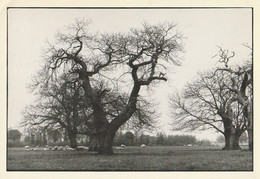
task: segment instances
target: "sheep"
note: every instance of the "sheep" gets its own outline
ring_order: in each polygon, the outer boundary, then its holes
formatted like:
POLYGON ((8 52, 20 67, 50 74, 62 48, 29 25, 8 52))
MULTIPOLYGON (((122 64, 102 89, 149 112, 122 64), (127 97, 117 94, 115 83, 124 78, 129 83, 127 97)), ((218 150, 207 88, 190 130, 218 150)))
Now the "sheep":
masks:
POLYGON ((70 147, 67 145, 64 147, 65 152, 66 151, 68 151, 73 149, 74 151, 74 149, 70 147))
POLYGON ((54 151, 58 150, 58 146, 55 146, 51 149, 54 151))
POLYGON ((89 150, 89 147, 85 146, 84 149, 85 150, 89 150))
POLYGON ((42 149, 46 151, 47 150, 51 150, 51 147, 48 145, 47 145, 42 149))
POLYGON ((85 146, 77 146, 77 150, 88 150, 89 148, 85 146))
POLYGON ((59 150, 64 150, 64 147, 63 146, 59 146, 58 149, 59 150))
POLYGON ((64 148, 64 150, 67 150, 69 147, 67 144, 64 148))
POLYGON ((68 147, 65 149, 68 151, 72 151, 76 149, 69 147, 68 147))
POLYGON ((122 149, 126 149, 126 145, 122 144, 121 145, 121 146, 115 148, 119 150, 122 149))
POLYGON ((37 146, 35 148, 31 148, 31 150, 37 151, 41 149, 37 146))
POLYGON ((30 150, 30 147, 28 146, 23 147, 26 149, 24 150, 30 150))
POLYGON ((146 146, 147 145, 143 144, 142 143, 141 148, 145 148, 146 146))

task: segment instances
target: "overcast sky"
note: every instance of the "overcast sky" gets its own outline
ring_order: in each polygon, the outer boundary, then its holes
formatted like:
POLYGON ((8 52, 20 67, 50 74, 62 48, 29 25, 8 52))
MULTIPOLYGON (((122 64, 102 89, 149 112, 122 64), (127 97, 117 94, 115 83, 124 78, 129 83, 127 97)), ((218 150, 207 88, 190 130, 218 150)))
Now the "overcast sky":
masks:
MULTIPOLYGON (((236 52, 236 63, 248 57, 249 53, 248 49, 242 46, 243 43, 252 44, 252 16, 251 9, 247 8, 239 9, 138 9, 9 9, 8 12, 8 127, 17 128, 22 117, 21 113, 25 106, 33 103, 33 96, 26 87, 26 84, 30 83, 33 75, 39 70, 42 62, 42 52, 46 44, 47 39, 51 41, 57 31, 62 31, 66 25, 73 23, 76 18, 92 19, 92 22, 89 29, 93 32, 127 32, 132 27, 141 27, 141 24, 145 21, 151 24, 156 24, 162 22, 173 22, 178 24, 177 29, 185 36, 184 45, 185 53, 182 54, 183 61, 182 66, 175 69, 175 74, 172 74, 168 82, 160 85, 154 92, 154 96, 159 102, 158 108, 162 114, 160 126, 164 126, 160 129, 170 135, 170 130, 168 124, 171 120, 168 115, 168 95, 175 89, 181 90, 186 82, 192 80, 197 72, 213 68, 217 60, 210 58, 218 52, 217 45, 236 52)), ((213 132, 193 133, 199 138, 214 138, 217 136, 213 132)))

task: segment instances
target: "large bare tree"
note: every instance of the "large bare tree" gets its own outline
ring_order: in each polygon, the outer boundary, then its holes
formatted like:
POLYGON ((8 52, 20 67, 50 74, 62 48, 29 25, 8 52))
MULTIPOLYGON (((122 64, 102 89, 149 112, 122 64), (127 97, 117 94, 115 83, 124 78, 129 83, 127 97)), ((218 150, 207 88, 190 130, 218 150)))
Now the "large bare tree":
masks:
POLYGON ((171 97, 171 113, 173 120, 173 130, 181 130, 185 129, 192 130, 205 130, 211 128, 223 134, 225 138, 225 146, 223 149, 229 150, 230 149, 240 149, 239 144, 239 138, 242 133, 247 129, 247 121, 242 117, 240 105, 235 103, 234 94, 225 86, 228 82, 227 76, 223 73, 217 73, 216 75, 214 70, 213 72, 199 73, 198 79, 193 82, 187 84, 182 94, 177 93, 171 97))
MULTIPOLYGON (((77 148, 76 135, 80 132, 79 129, 80 125, 88 124, 90 119, 91 109, 89 109, 88 101, 84 97, 83 92, 77 79, 64 75, 58 79, 52 80, 47 83, 43 83, 43 79, 45 80, 46 75, 42 74, 41 78, 34 79, 35 83, 30 86, 34 89, 38 84, 42 84, 37 92, 39 98, 35 102, 33 105, 27 106, 24 112, 24 118, 22 122, 22 126, 41 126, 46 129, 51 128, 64 128, 67 132, 70 142, 70 147, 77 148)), ((87 134, 87 131, 83 132, 87 134)))
POLYGON ((85 97, 89 102, 92 111, 93 119, 93 125, 92 136, 95 136, 95 140, 97 144, 99 153, 108 154, 113 154, 112 144, 115 134, 118 129, 129 120, 137 110, 142 94, 141 90, 148 86, 160 81, 167 81, 166 75, 167 65, 180 65, 178 57, 182 49, 182 37, 176 30, 176 25, 168 23, 156 25, 143 24, 143 28, 139 29, 131 29, 128 34, 116 33, 118 34, 100 34, 90 35, 87 31, 88 23, 85 21, 77 21, 69 26, 66 33, 57 33, 57 43, 49 43, 49 47, 46 53, 46 61, 41 73, 49 74, 45 84, 53 78, 57 78, 63 74, 73 74, 77 76, 82 86, 85 97), (95 90, 95 85, 102 80, 107 81, 109 90, 114 92, 123 91, 127 100, 125 103, 122 103, 121 110, 112 114, 108 114, 95 90))
MULTIPOLYGON (((75 148, 77 147, 76 136, 78 134, 88 135, 90 138, 90 145, 89 150, 94 151, 97 149, 98 145, 97 141, 93 140, 96 132, 93 126, 93 112, 88 101, 85 97, 83 89, 80 83, 74 74, 69 77, 65 75, 60 77, 59 79, 53 79, 47 83, 43 83, 46 79, 47 75, 42 74, 41 78, 35 78, 33 83, 31 84, 30 88, 40 96, 33 105, 28 106, 24 112, 24 118, 22 122, 22 126, 31 127, 36 126, 40 126, 45 129, 57 129, 61 128, 65 129, 68 135, 71 147, 75 148), (36 88, 38 84, 42 84, 40 88, 36 88)), ((99 100, 102 107, 107 115, 108 120, 111 120, 114 116, 119 114, 123 110, 122 106, 126 105, 127 99, 124 94, 116 94, 109 91, 103 81, 100 82, 96 83, 94 91, 99 100)), ((137 105, 137 109, 128 124, 133 127, 153 126, 154 120, 156 118, 156 114, 152 104, 146 99, 140 99, 137 105)))
POLYGON ((249 150, 252 151, 253 149, 253 72, 252 59, 253 55, 252 53, 252 49, 249 45, 245 45, 250 51, 251 52, 249 60, 245 61, 244 65, 234 66, 230 65, 230 60, 231 62, 234 57, 235 59, 235 52, 231 52, 220 47, 219 50, 218 56, 219 58, 218 62, 219 62, 223 65, 219 67, 218 67, 215 73, 225 73, 228 77, 229 82, 224 84, 234 95, 233 100, 235 100, 242 106, 243 116, 244 120, 247 121, 247 130, 248 134, 249 150))

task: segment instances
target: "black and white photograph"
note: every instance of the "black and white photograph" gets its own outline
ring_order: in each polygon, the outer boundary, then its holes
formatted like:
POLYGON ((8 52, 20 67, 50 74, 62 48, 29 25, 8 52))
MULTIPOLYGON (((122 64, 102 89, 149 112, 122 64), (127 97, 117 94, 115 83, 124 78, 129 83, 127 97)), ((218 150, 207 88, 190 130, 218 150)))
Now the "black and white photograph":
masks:
POLYGON ((155 171, 188 172, 234 171, 253 172, 254 165, 254 87, 253 83, 254 45, 254 20, 252 7, 36 7, 8 7, 7 12, 7 59, 6 106, 7 110, 6 129, 6 171, 87 171, 118 171, 151 172, 155 171))

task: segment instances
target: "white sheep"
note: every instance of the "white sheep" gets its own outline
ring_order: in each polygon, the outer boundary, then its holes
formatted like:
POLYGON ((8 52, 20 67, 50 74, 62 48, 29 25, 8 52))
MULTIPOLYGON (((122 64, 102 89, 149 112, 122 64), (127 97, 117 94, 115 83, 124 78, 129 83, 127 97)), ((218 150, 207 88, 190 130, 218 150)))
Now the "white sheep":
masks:
POLYGON ((54 151, 58 150, 58 146, 55 146, 51 149, 54 151))
POLYGON ((84 149, 85 150, 89 150, 89 147, 85 146, 84 149))
POLYGON ((116 147, 116 149, 120 150, 121 149, 126 149, 126 145, 123 144, 122 143, 120 147, 116 147))
POLYGON ((147 145, 143 144, 142 143, 141 148, 145 148, 146 146, 147 145))
POLYGON ((88 150, 89 148, 85 146, 77 146, 77 150, 88 150))
POLYGON ((66 149, 67 151, 71 151, 76 150, 70 147, 67 147, 66 149))
POLYGON ((50 150, 49 146, 47 145, 42 149, 45 151, 50 150))
POLYGON ((24 150, 30 150, 30 147, 28 146, 23 147, 26 149, 24 150))
POLYGON ((64 147, 63 146, 59 146, 58 149, 59 150, 64 150, 64 147))

